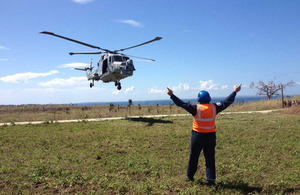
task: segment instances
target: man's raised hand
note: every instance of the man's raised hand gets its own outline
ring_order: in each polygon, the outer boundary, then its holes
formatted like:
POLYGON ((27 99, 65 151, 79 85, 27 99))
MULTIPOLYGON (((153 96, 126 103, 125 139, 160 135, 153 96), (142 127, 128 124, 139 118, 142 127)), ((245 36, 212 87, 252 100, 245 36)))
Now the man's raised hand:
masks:
POLYGON ((171 96, 173 95, 173 91, 167 87, 167 93, 170 97, 171 96))
POLYGON ((236 93, 240 91, 241 89, 241 85, 243 84, 238 85, 240 86, 235 86, 234 90, 236 93))

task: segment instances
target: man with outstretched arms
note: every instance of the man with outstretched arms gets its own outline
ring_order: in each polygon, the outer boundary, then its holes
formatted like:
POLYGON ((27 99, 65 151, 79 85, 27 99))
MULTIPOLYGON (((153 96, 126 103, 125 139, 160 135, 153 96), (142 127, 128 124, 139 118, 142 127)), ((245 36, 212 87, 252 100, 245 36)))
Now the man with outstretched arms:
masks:
POLYGON ((226 109, 229 105, 233 103, 237 94, 241 89, 241 85, 234 87, 234 91, 226 98, 224 100, 217 103, 210 103, 211 99, 210 94, 206 91, 200 91, 198 94, 197 101, 199 104, 195 105, 185 102, 180 99, 174 95, 171 89, 167 88, 167 93, 176 105, 183 108, 193 116, 193 127, 191 139, 191 146, 188 166, 187 173, 187 177, 189 181, 194 181, 194 176, 197 169, 199 156, 202 150, 204 154, 206 167, 206 180, 209 185, 214 185, 216 177, 215 168, 215 156, 216 136, 216 132, 215 119, 217 114, 226 109))

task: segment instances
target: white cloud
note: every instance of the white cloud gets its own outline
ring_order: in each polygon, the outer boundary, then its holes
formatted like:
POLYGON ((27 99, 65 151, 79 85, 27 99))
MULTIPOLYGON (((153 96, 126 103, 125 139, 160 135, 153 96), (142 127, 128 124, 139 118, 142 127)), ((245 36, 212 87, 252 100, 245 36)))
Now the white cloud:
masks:
POLYGON ((52 80, 46 82, 42 82, 38 83, 39 86, 48 87, 59 87, 70 86, 74 86, 78 85, 87 84, 87 78, 85 77, 71 77, 67 79, 60 78, 56 78, 52 80))
POLYGON ((224 85, 220 88, 223 90, 228 89, 228 85, 224 85))
MULTIPOLYGON (((226 90, 230 87, 227 85, 221 85, 217 83, 214 83, 213 80, 203 81, 200 80, 200 87, 198 86, 192 86, 194 85, 180 83, 176 86, 172 87, 172 90, 177 94, 187 95, 191 93, 194 93, 194 91, 207 90, 226 90)), ((153 94, 162 94, 166 93, 166 90, 162 90, 155 87, 154 88, 150 88, 148 89, 148 93, 153 94)))
POLYGON ((8 83, 15 83, 24 82, 26 83, 30 80, 28 79, 33 79, 35 78, 48 76, 59 73, 57 70, 53 70, 46 73, 34 73, 30 72, 24 73, 18 73, 14 75, 10 75, 3 77, 0 78, 1 81, 8 83))
POLYGON ((112 92, 112 95, 117 95, 121 93, 121 91, 120 90, 116 90, 112 92))
MULTIPOLYGON (((171 88, 174 92, 174 93, 188 97, 188 96, 193 94, 196 91, 205 90, 209 91, 214 90, 226 90, 230 87, 227 85, 221 85, 217 83, 214 83, 213 80, 210 80, 206 81, 199 81, 200 83, 200 87, 198 86, 187 84, 180 83, 176 86, 171 87, 171 88)), ((149 94, 165 94, 166 92, 166 90, 162 90, 156 87, 152 88, 149 88, 148 91, 149 94)))
POLYGON ((0 50, 9 50, 9 49, 5 47, 0 45, 0 50))
POLYGON ((157 89, 158 88, 150 88, 149 90, 148 88, 148 93, 153 94, 161 94, 166 93, 166 91, 157 89))
POLYGON ((299 85, 300 85, 300 82, 294 82, 299 85))
POLYGON ((132 86, 128 88, 126 88, 125 93, 127 93, 134 90, 134 88, 136 87, 132 86))
POLYGON ((203 90, 218 90, 219 86, 219 85, 218 83, 214 83, 213 80, 203 81, 200 80, 200 88, 198 89, 203 90))
POLYGON ((173 87, 174 92, 175 91, 179 91, 183 90, 186 91, 191 89, 190 85, 188 84, 183 84, 181 83, 177 86, 173 87))
POLYGON ((186 90, 190 90, 190 88, 189 84, 183 84, 183 89, 186 90))
POLYGON ((117 19, 113 21, 116 21, 114 22, 126 24, 136 27, 143 27, 145 26, 141 23, 137 21, 133 20, 123 20, 117 19))
POLYGON ((93 1, 94 0, 72 0, 73 2, 81 4, 85 4, 93 1))
POLYGON ((76 63, 72 63, 64 64, 60 66, 57 67, 61 68, 81 68, 89 66, 89 64, 85 63, 80 63, 74 62, 76 63))

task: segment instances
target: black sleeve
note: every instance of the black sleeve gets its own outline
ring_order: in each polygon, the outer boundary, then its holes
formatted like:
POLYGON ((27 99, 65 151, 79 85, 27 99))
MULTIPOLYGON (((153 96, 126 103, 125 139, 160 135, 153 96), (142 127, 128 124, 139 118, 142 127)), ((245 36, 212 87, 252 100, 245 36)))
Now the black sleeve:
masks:
POLYGON ((217 110, 217 114, 222 111, 224 110, 230 105, 234 102, 236 96, 236 92, 232 92, 227 98, 222 101, 215 103, 216 108, 217 110))
POLYGON ((191 103, 184 102, 173 94, 174 95, 170 95, 172 96, 170 97, 177 106, 181 107, 194 116, 197 114, 197 106, 195 105, 189 104, 191 103))

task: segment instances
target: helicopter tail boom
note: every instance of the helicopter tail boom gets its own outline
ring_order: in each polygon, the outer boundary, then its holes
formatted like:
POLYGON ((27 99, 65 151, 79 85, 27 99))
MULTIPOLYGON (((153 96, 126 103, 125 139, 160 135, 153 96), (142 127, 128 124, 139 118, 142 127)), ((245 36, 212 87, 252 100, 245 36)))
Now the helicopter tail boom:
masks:
POLYGON ((90 68, 74 68, 75 70, 86 71, 90 68))

